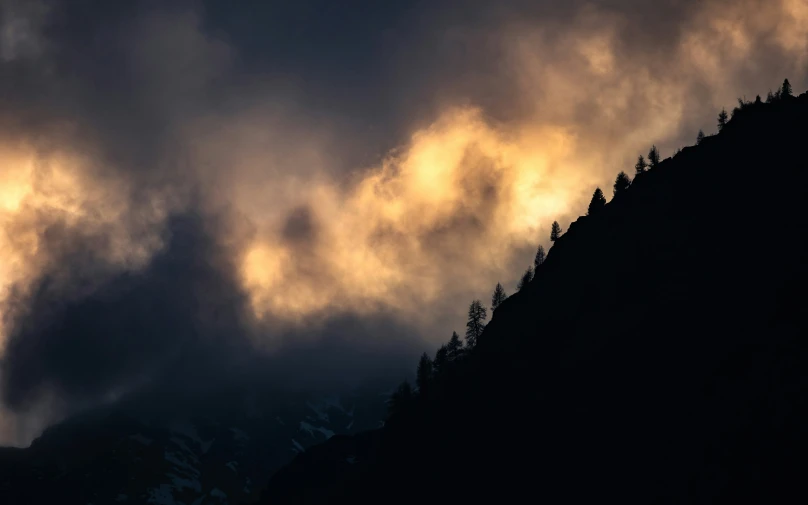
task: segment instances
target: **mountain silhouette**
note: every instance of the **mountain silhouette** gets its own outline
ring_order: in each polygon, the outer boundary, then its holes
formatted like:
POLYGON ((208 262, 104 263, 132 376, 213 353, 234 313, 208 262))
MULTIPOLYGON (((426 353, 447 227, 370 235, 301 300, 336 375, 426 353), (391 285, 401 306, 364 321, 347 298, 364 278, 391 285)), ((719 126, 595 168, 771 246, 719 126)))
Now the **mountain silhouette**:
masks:
POLYGON ((239 382, 226 390, 211 392, 206 399, 209 408, 148 412, 141 406, 125 402, 85 412, 49 428, 27 448, 0 448, 0 505, 31 505, 55 503, 68 505, 139 504, 150 503, 159 505, 192 504, 250 503, 256 501, 270 476, 298 452, 336 435, 361 432, 381 425, 385 410, 385 395, 380 393, 385 385, 362 386, 341 395, 302 391, 289 392, 239 382))
POLYGON ((804 499, 808 460, 808 333, 807 320, 808 253, 806 200, 808 161, 802 148, 808 136, 808 95, 745 104, 714 134, 643 171, 598 212, 578 219, 558 238, 528 285, 498 306, 475 347, 448 375, 395 411, 381 429, 349 437, 335 437, 300 454, 270 480, 261 503, 524 503, 789 503, 804 499))

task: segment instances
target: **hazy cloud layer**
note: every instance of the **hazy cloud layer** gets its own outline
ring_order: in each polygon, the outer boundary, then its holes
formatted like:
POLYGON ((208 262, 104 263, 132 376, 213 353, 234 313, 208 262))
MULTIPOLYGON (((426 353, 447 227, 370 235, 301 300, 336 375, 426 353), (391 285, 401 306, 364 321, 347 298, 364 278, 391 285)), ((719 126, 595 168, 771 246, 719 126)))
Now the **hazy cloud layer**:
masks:
POLYGON ((338 377, 347 363, 358 374, 372 371, 460 328, 467 301, 487 296, 498 280, 512 287, 555 218, 565 226, 583 210, 596 184, 610 195, 612 178, 655 142, 666 157, 678 146, 693 142, 699 127, 712 132, 717 111, 744 95, 751 99, 789 77, 797 91, 808 86, 808 4, 801 0, 613 1, 593 2, 453 2, 334 7, 331 2, 301 2, 278 10, 256 3, 231 8, 215 2, 65 2, 1 0, 0 11, 0 291, 3 400, 8 411, 0 416, 0 441, 26 441, 45 421, 84 405, 110 398, 162 376, 180 360, 188 378, 226 373, 191 373, 210 357, 240 360, 260 349, 272 356, 296 356, 296 369, 277 359, 271 368, 313 383, 320 377, 338 377))

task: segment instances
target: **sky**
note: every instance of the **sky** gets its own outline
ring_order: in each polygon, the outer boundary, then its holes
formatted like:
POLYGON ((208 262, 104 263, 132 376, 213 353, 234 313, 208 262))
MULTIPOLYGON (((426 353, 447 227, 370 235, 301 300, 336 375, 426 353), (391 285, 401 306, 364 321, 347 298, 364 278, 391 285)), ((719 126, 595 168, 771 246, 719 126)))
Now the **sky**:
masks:
POLYGON ((25 445, 46 425, 83 408, 110 401, 164 377, 197 389, 249 361, 296 385, 358 380, 397 366, 462 330, 469 301, 477 297, 487 303, 497 281, 511 293, 539 244, 549 247, 549 226, 557 219, 564 229, 582 213, 597 185, 610 197, 613 178, 656 144, 664 158, 694 141, 698 130, 714 133, 717 111, 773 89, 787 76, 798 93, 808 88, 808 2, 796 0, 421 1, 381 2, 306 0, 293 2, 0 0, 0 443, 25 445))

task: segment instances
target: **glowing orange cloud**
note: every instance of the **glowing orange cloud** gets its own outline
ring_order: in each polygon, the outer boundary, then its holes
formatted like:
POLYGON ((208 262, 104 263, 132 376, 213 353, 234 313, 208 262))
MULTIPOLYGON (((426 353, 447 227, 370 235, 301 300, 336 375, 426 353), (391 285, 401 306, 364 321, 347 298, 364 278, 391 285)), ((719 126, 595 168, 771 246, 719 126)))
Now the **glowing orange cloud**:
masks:
MULTIPOLYGON (((122 269, 136 269, 145 265, 153 253, 160 245, 159 236, 154 233, 134 239, 131 233, 135 227, 128 224, 131 210, 126 197, 126 187, 122 181, 93 179, 88 168, 92 162, 74 153, 60 152, 41 155, 26 145, 15 144, 0 148, 0 159, 4 169, 0 177, 0 284, 0 306, 7 317, 7 302, 12 289, 22 295, 46 268, 55 280, 69 282, 69 277, 76 273, 52 267, 51 260, 55 251, 47 249, 55 245, 45 243, 45 235, 50 227, 57 226, 64 227, 77 236, 97 233, 105 237, 103 250, 97 251, 103 259, 122 269)), ((0 321, 0 351, 5 340, 6 332, 0 321)), ((161 220, 159 206, 150 209, 157 213, 152 224, 161 220)))
MULTIPOLYGON (((262 187, 266 199, 277 203, 270 213, 247 212, 261 230, 244 248, 240 272, 256 315, 276 320, 311 321, 314 316, 345 312, 393 311, 410 321, 429 322, 446 309, 444 300, 465 296, 455 303, 458 322, 467 299, 485 295, 498 280, 514 279, 513 255, 529 263, 529 249, 541 241, 553 219, 568 220, 581 213, 596 184, 608 193, 617 170, 629 170, 636 154, 645 153, 653 142, 667 155, 686 142, 723 106, 732 105, 739 80, 746 89, 767 89, 771 76, 750 83, 746 73, 763 59, 763 51, 780 51, 778 71, 785 75, 804 66, 808 35, 805 3, 795 0, 776 2, 708 2, 694 10, 664 62, 651 58, 642 47, 625 47, 620 35, 631 26, 623 13, 587 6, 562 30, 516 24, 502 31, 500 42, 511 59, 503 79, 516 83, 520 100, 529 108, 526 119, 502 125, 472 107, 450 108, 376 166, 365 170, 348 186, 329 178, 327 169, 318 169, 291 193, 277 189, 292 185, 294 169, 278 170, 272 182, 262 187), (314 233, 303 243, 286 240, 281 232, 288 214, 303 205, 314 233), (701 97, 694 97, 693 89, 707 90, 701 97)), ((232 182, 233 194, 245 195, 244 186, 253 186, 249 178, 232 182)), ((248 208, 255 200, 234 198, 248 208)), ((319 158, 313 165, 327 164, 319 158)))
POLYGON ((346 311, 365 313, 381 309, 394 309, 410 319, 451 289, 481 289, 488 284, 487 276, 507 268, 513 250, 536 242, 540 228, 570 211, 570 207, 594 181, 584 166, 588 160, 574 152, 575 138, 563 129, 540 125, 515 128, 495 127, 477 109, 452 109, 426 130, 416 132, 405 147, 389 156, 377 167, 369 170, 348 190, 338 190, 336 182, 315 184, 299 195, 299 203, 308 207, 316 234, 300 246, 271 233, 258 237, 246 246, 241 274, 257 314, 296 320, 316 314, 330 314, 346 311), (469 270, 483 274, 478 276, 468 275, 469 270))

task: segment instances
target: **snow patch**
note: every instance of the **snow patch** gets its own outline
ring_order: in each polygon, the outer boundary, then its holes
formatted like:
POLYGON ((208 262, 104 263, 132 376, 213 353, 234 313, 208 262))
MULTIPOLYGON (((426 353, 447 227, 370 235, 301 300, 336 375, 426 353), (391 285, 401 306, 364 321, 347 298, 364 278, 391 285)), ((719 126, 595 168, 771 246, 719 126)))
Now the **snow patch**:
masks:
POLYGON ((165 460, 173 464, 177 470, 181 470, 190 474, 194 475, 198 475, 198 471, 194 465, 185 459, 184 459, 182 454, 180 453, 165 451, 164 456, 165 460))
POLYGON ((352 425, 353 427, 354 422, 352 419, 351 421, 346 427, 347 430, 351 429, 352 425))
POLYGON ((309 433, 310 436, 314 436, 314 431, 319 432, 324 435, 327 440, 332 437, 336 434, 334 432, 326 428, 322 427, 316 427, 304 421, 300 421, 300 429, 309 433))
POLYGON ((185 478, 185 477, 173 474, 168 474, 168 476, 171 480, 174 488, 179 491, 185 488, 191 489, 197 492, 201 492, 201 484, 198 479, 194 478, 194 479, 185 478))
POLYGON ((120 502, 128 500, 128 496, 125 494, 120 493, 116 498, 116 502, 120 502))
POLYGON ((292 439, 292 444, 293 442, 294 448, 291 450, 301 453, 305 451, 304 447, 298 442, 294 439, 292 439))
POLYGON ((163 484, 158 488, 148 490, 149 495, 147 503, 158 505, 177 505, 173 497, 170 484, 163 484))
POLYGON ((196 455, 187 445, 184 441, 176 437, 171 437, 168 441, 172 442, 179 447, 186 453, 196 460, 197 459, 196 455))
POLYGON ((323 420, 321 421, 329 422, 329 417, 326 411, 319 405, 315 405, 307 401, 306 403, 309 408, 316 414, 318 419, 323 420))
POLYGON ((279 417, 281 416, 276 416, 275 419, 277 420, 279 424, 284 425, 285 425, 285 424, 281 418, 279 417))
POLYGON ((348 456, 345 461, 350 464, 354 464, 356 463, 356 459, 355 456, 348 456))
POLYGON ((221 500, 226 500, 227 496, 224 492, 217 488, 215 488, 211 490, 209 494, 213 497, 218 498, 221 500))
POLYGON ((239 473, 237 472, 237 468, 238 462, 236 461, 228 461, 225 466, 232 470, 235 473, 239 473))
MULTIPOLYGON (((175 421, 170 425, 170 430, 175 433, 179 434, 196 443, 199 447, 202 454, 205 454, 210 448, 215 439, 211 439, 210 441, 203 441, 200 437, 193 424, 186 422, 175 421)), ((172 440, 176 440, 173 437, 172 440)))
POLYGON ((201 492, 201 484, 199 480, 200 472, 195 466, 199 461, 197 455, 186 445, 184 441, 176 437, 171 437, 170 441, 176 445, 180 450, 177 451, 165 450, 164 455, 165 460, 172 464, 174 473, 165 474, 171 481, 170 485, 163 484, 159 488, 151 490, 150 492, 154 501, 149 501, 160 505, 174 504, 172 490, 177 491, 181 491, 186 488, 190 489, 197 492, 201 492), (171 501, 165 501, 170 498, 171 501))
POLYGON ((341 403, 340 396, 335 394, 330 396, 326 397, 323 402, 326 408, 334 408, 344 413, 347 413, 341 403))

